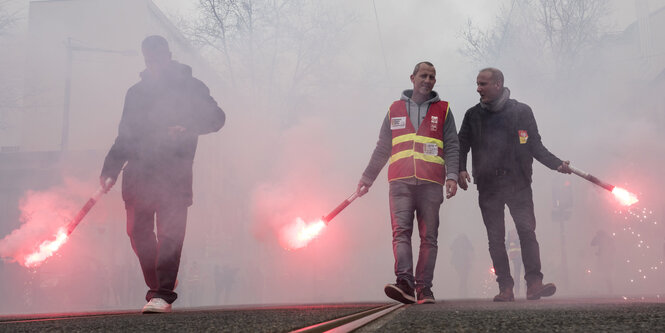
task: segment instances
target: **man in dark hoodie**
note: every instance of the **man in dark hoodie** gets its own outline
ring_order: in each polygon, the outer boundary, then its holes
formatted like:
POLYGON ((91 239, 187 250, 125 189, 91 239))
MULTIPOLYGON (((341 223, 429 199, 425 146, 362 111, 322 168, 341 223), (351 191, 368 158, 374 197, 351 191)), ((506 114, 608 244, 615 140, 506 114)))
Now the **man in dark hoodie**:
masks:
POLYGON ((146 295, 147 303, 143 309, 144 313, 171 311, 171 305, 176 299, 175 287, 185 232, 188 207, 192 204, 192 166, 199 135, 218 131, 225 124, 225 114, 210 95, 209 90, 205 84, 192 76, 191 67, 172 60, 167 40, 161 36, 154 35, 144 39, 142 47, 146 68, 141 74, 141 80, 127 91, 124 108, 117 137, 105 159, 99 182, 107 192, 113 185, 123 169, 122 193, 127 213, 127 232, 142 269, 145 281, 149 289, 146 295))
POLYGON ((500 293, 493 298, 495 302, 514 301, 513 285, 514 281, 510 272, 509 261, 505 245, 505 231, 504 210, 507 205, 515 223, 520 242, 527 286, 527 299, 534 300, 553 295, 557 289, 553 283, 543 284, 539 248, 535 232, 536 223, 531 189, 533 157, 549 168, 564 173, 571 173, 568 161, 562 161, 546 149, 542 143, 533 113, 529 106, 510 98, 510 90, 504 86, 504 77, 500 70, 493 68, 481 69, 477 77, 477 91, 480 96, 480 103, 468 110, 465 115, 459 132, 460 150, 460 167, 459 182, 462 189, 466 190, 471 179, 466 167, 468 151, 472 150, 473 177, 479 193, 479 204, 489 240, 489 251, 497 277, 500 293))
POLYGON ((443 186, 446 186, 446 197, 450 198, 456 194, 457 188, 459 153, 459 146, 454 118, 447 102, 440 100, 439 95, 432 90, 436 81, 436 70, 430 62, 421 62, 416 65, 410 78, 413 85, 413 90, 405 90, 400 100, 391 105, 381 127, 378 143, 373 152, 371 159, 358 184, 357 193, 364 196, 385 164, 390 160, 388 173, 391 222, 393 234, 393 247, 395 266, 396 283, 386 285, 384 291, 388 297, 406 304, 415 303, 414 288, 417 295, 417 303, 436 303, 431 289, 438 248, 439 209, 443 201, 443 186), (414 278, 411 238, 413 230, 414 212, 417 219, 420 238, 420 248, 414 278))

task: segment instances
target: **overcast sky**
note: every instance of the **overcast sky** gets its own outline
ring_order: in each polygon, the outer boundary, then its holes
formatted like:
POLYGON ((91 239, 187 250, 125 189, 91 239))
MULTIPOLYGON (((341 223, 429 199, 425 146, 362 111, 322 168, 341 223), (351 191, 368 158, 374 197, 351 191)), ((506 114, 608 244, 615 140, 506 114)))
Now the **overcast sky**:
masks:
MULTIPOLYGON (((460 34, 470 19, 479 29, 487 29, 493 26, 497 14, 501 7, 510 5, 510 0, 491 1, 477 0, 432 1, 426 0, 402 1, 398 0, 338 0, 338 5, 357 15, 353 31, 363 32, 356 36, 356 41, 349 43, 350 47, 345 52, 350 53, 361 63, 379 63, 385 57, 391 82, 399 82, 402 73, 392 73, 398 69, 409 68, 413 63, 424 60, 432 61, 441 72, 445 71, 447 76, 437 82, 438 90, 452 87, 452 93, 458 93, 454 87, 475 79, 475 72, 460 69, 459 64, 469 63, 459 52, 465 42, 460 34), (413 52, 390 52, 396 48, 407 48, 413 52), (385 51, 381 52, 381 41, 385 51)), ((604 24, 608 32, 622 31, 636 20, 636 0, 608 0, 611 12, 604 24)), ((169 17, 186 17, 195 11, 199 1, 153 0, 169 17)), ((646 1, 651 12, 665 6, 665 0, 637 0, 646 1)), ((470 91, 469 94, 475 102, 475 91, 470 91)))
MULTIPOLYGON (((491 19, 494 17, 494 13, 501 4, 509 3, 509 0, 492 1, 474 0, 454 0, 454 1, 439 2, 444 5, 451 6, 458 9, 460 13, 464 13, 464 15, 454 15, 446 16, 445 20, 451 20, 451 26, 454 26, 465 21, 469 17, 479 21, 491 19)), ((611 23, 615 25, 617 30, 622 30, 636 19, 635 8, 635 1, 631 0, 608 0, 612 5, 613 10, 611 23)), ((198 1, 164 0, 152 0, 167 13, 171 13, 194 10, 198 1)), ((375 3, 378 11, 386 10, 390 12, 392 8, 398 8, 414 2, 407 2, 396 0, 364 0, 355 2, 359 7, 364 6, 366 11, 371 11, 375 3)), ((647 0, 649 7, 653 10, 665 6, 665 0, 647 0)), ((427 1, 421 1, 422 4, 427 3, 427 1)))

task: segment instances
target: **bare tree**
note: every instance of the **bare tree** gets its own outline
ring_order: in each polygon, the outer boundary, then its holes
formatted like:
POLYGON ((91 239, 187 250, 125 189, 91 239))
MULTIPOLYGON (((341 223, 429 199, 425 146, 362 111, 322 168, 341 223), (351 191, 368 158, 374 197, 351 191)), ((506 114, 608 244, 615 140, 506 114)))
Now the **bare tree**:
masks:
MULTIPOLYGON (((4 110, 6 109, 15 108, 20 98, 16 77, 9 74, 13 70, 6 64, 0 64, 0 69, 3 73, 2 83, 0 83, 0 130, 4 129, 7 125, 6 123, 4 110)), ((0 0, 0 38, 5 38, 8 33, 18 20, 18 12, 9 10, 8 8, 9 0, 0 0)), ((0 45, 5 44, 0 41, 0 45)))
POLYGON ((179 25, 184 34, 214 62, 222 76, 228 80, 229 85, 240 91, 254 95, 266 96, 268 100, 284 102, 304 97, 310 88, 321 84, 335 71, 331 69, 339 52, 340 46, 346 29, 355 18, 337 6, 316 1, 298 0, 199 0, 197 18, 180 21, 179 25))
POLYGON ((597 45, 600 35, 601 20, 609 13, 608 2, 601 0, 587 0, 583 1, 571 0, 538 0, 539 13, 536 17, 536 21, 541 28, 546 40, 546 44, 555 58, 558 68, 564 68, 570 64, 575 64, 575 60, 586 51, 597 45))
POLYGON ((9 0, 0 0, 0 36, 4 35, 18 20, 17 12, 12 12, 7 9, 7 5, 9 2, 9 0))
POLYGON ((549 67, 553 72, 565 75, 575 71, 577 66, 581 64, 585 53, 597 45, 601 38, 602 20, 609 12, 609 3, 604 0, 512 0, 508 6, 504 6, 497 16, 495 25, 485 31, 480 29, 470 21, 461 34, 466 43, 460 51, 475 63, 497 63, 523 66, 549 67))

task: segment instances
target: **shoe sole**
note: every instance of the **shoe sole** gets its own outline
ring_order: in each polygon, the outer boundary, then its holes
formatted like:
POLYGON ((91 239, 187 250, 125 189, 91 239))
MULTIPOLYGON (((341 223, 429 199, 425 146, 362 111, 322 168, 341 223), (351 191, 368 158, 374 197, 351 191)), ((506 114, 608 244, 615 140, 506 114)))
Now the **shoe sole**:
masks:
POLYGON ((505 300, 507 299, 502 299, 494 298, 493 301, 496 302, 514 302, 514 298, 512 298, 505 300))
POLYGON ((149 308, 144 308, 143 310, 142 308, 142 313, 147 314, 166 313, 172 312, 171 311, 171 309, 167 309, 149 308))
POLYGON ((142 313, 147 314, 164 313, 168 313, 172 311, 172 308, 170 307, 165 308, 149 306, 147 306, 142 309, 142 313))
POLYGON ((414 304, 415 302, 415 297, 409 295, 405 293, 400 289, 393 285, 389 284, 385 286, 384 291, 387 296, 392 299, 405 304, 414 304))
POLYGON ((141 313, 146 314, 153 314, 164 313, 168 313, 172 311, 170 310, 161 310, 149 309, 145 309, 141 311, 143 312, 141 313))
POLYGON ((541 298, 542 297, 548 297, 553 295, 556 291, 556 286, 553 284, 548 284, 536 294, 527 297, 528 300, 537 300, 541 298))
POLYGON ((417 303, 422 305, 423 304, 436 304, 436 301, 433 299, 425 299, 423 300, 418 300, 418 302, 417 303))

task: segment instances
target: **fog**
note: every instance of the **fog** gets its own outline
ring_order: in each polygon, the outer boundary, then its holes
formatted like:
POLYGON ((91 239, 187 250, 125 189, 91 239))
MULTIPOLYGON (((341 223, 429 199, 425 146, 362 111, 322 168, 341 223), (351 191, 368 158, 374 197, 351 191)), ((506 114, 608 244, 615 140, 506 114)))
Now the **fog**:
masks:
MULTIPOLYGON (((137 81, 144 65, 138 48, 143 37, 162 33, 170 42, 174 59, 193 67, 193 75, 206 83, 228 119, 221 131, 201 136, 194 164, 194 204, 190 207, 175 307, 386 301, 382 286, 394 280, 386 166, 366 196, 357 199, 336 217, 317 238, 301 249, 287 251, 279 239, 279 231, 299 217, 308 222, 322 217, 353 193, 375 145, 388 107, 406 89, 414 88, 408 77, 418 61, 431 61, 437 69, 436 91, 449 102, 459 130, 465 110, 478 103, 475 81, 479 69, 490 66, 502 68, 513 98, 532 106, 544 144, 555 155, 607 182, 637 193, 641 201, 630 208, 620 207, 609 192, 575 175, 561 175, 534 161, 533 191, 543 275, 558 286, 556 297, 661 297, 665 291, 665 259, 663 149, 665 66, 665 1, 609 1, 596 26, 583 28, 594 38, 576 43, 549 43, 529 21, 528 10, 510 7, 516 2, 458 1, 363 1, 281 2, 278 12, 266 1, 253 2, 252 30, 230 19, 225 46, 205 32, 205 16, 197 2, 132 0, 0 1, 0 20, 9 19, 7 27, 0 23, 0 202, 0 294, 0 314, 137 309, 144 305, 145 284, 127 236, 119 183, 98 201, 61 249, 39 267, 27 268, 17 262, 23 244, 36 242, 71 219, 97 189, 99 171, 117 133, 125 91, 137 81), (477 59, 467 53, 469 21, 474 31, 486 33, 495 52, 477 59), (562 186, 570 188, 572 196, 556 195, 562 186), (557 202, 571 201, 570 208, 555 209, 557 202), (604 243, 595 237, 605 232, 604 243)), ((490 298, 497 293, 475 186, 443 202, 433 291, 437 299, 490 298), (469 275, 459 275, 456 254, 472 252, 465 260, 469 275), (467 246, 453 246, 457 239, 468 238, 467 246)), ((506 210, 506 231, 514 225, 506 210)), ((413 249, 419 248, 418 236, 414 232, 413 249)))

